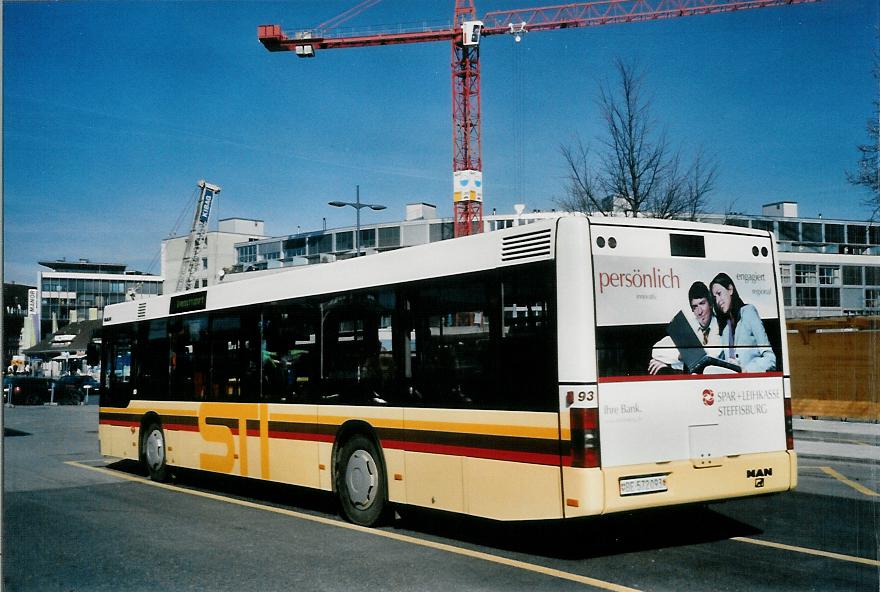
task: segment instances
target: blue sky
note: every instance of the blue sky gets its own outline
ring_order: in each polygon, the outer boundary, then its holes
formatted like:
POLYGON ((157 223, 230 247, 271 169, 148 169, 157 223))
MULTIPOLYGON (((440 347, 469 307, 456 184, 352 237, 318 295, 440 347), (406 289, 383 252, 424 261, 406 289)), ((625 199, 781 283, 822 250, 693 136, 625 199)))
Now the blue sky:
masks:
MULTIPOLYGON (((367 221, 400 220, 407 202, 437 203, 440 215, 451 216, 451 96, 449 43, 436 43, 324 51, 311 60, 265 51, 256 38, 257 25, 279 23, 287 30, 314 26, 356 4, 357 0, 323 1, 302 0, 283 2, 3 2, 3 145, 5 282, 35 283, 39 260, 65 257, 124 263, 146 271, 192 195, 197 181, 204 178, 223 187, 216 214, 264 219, 268 234, 279 235, 304 230, 353 224, 353 210, 327 207, 328 200, 351 200, 359 183, 363 200, 388 205, 387 211, 364 213, 367 221)), ((595 101, 598 82, 613 75, 614 59, 637 60, 646 71, 645 88, 653 97, 653 115, 685 156, 700 148, 717 159, 720 174, 711 209, 759 213, 763 202, 798 200, 801 215, 864 220, 863 191, 846 183, 844 171, 854 168, 877 87, 871 76, 872 54, 877 48, 878 6, 876 0, 828 0, 818 3, 642 23, 527 34, 519 45, 508 36, 485 37, 481 48, 484 199, 486 211, 512 212, 513 203, 526 202, 528 209, 550 209, 563 194, 565 169, 558 147, 579 135, 591 143, 601 132, 595 101)), ((345 24, 355 27, 451 19, 454 1, 386 0, 345 24)), ((553 4, 539 0, 476 0, 477 12, 553 4)))

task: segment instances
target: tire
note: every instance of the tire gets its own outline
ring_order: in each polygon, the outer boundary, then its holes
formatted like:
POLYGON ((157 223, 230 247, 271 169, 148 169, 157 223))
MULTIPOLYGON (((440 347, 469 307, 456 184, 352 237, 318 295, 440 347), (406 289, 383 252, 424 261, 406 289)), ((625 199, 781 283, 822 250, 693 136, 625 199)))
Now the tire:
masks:
POLYGON ((72 391, 64 391, 59 398, 58 403, 60 405, 76 405, 79 401, 76 393, 72 391))
POLYGON ((150 479, 157 482, 163 482, 167 480, 169 475, 169 468, 166 461, 166 446, 164 436, 164 432, 158 424, 152 423, 142 432, 141 447, 141 461, 150 479))
POLYGON ((381 454, 372 440, 360 434, 355 434, 344 443, 338 453, 335 474, 337 496, 343 516, 352 523, 363 526, 373 526, 381 522, 385 517, 388 506, 387 499, 387 484, 381 454))

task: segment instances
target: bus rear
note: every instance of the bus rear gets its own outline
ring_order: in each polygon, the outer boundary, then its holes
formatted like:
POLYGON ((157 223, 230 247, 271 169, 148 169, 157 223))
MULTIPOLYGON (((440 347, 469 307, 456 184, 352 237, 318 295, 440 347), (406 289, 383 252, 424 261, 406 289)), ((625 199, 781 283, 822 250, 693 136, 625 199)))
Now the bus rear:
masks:
POLYGON ((784 321, 772 236, 758 231, 685 223, 611 219, 590 221, 592 296, 595 314, 595 385, 568 392, 561 404, 568 417, 572 450, 564 475, 568 515, 595 514, 675 504, 701 502, 784 491, 795 488, 797 470, 791 435, 790 394, 784 321))

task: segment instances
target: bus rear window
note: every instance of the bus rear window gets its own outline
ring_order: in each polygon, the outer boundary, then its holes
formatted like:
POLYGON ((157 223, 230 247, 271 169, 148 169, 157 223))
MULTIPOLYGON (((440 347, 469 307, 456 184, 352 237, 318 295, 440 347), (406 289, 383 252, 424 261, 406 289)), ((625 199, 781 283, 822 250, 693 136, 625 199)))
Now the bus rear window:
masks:
POLYGON ((670 248, 672 256, 706 258, 704 237, 699 235, 670 234, 670 248))

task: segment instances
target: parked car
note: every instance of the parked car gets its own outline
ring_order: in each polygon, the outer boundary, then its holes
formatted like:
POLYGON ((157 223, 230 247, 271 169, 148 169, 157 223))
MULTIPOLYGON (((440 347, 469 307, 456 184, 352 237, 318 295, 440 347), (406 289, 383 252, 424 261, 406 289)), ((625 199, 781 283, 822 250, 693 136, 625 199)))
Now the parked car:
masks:
POLYGON ((51 379, 39 377, 12 375, 5 375, 3 381, 3 393, 5 402, 9 402, 14 405, 37 405, 49 402, 52 383, 51 379))
POLYGON ((87 393, 91 396, 99 395, 99 383, 93 377, 86 375, 70 375, 59 378, 55 384, 55 400, 60 404, 78 404, 84 401, 87 393))

